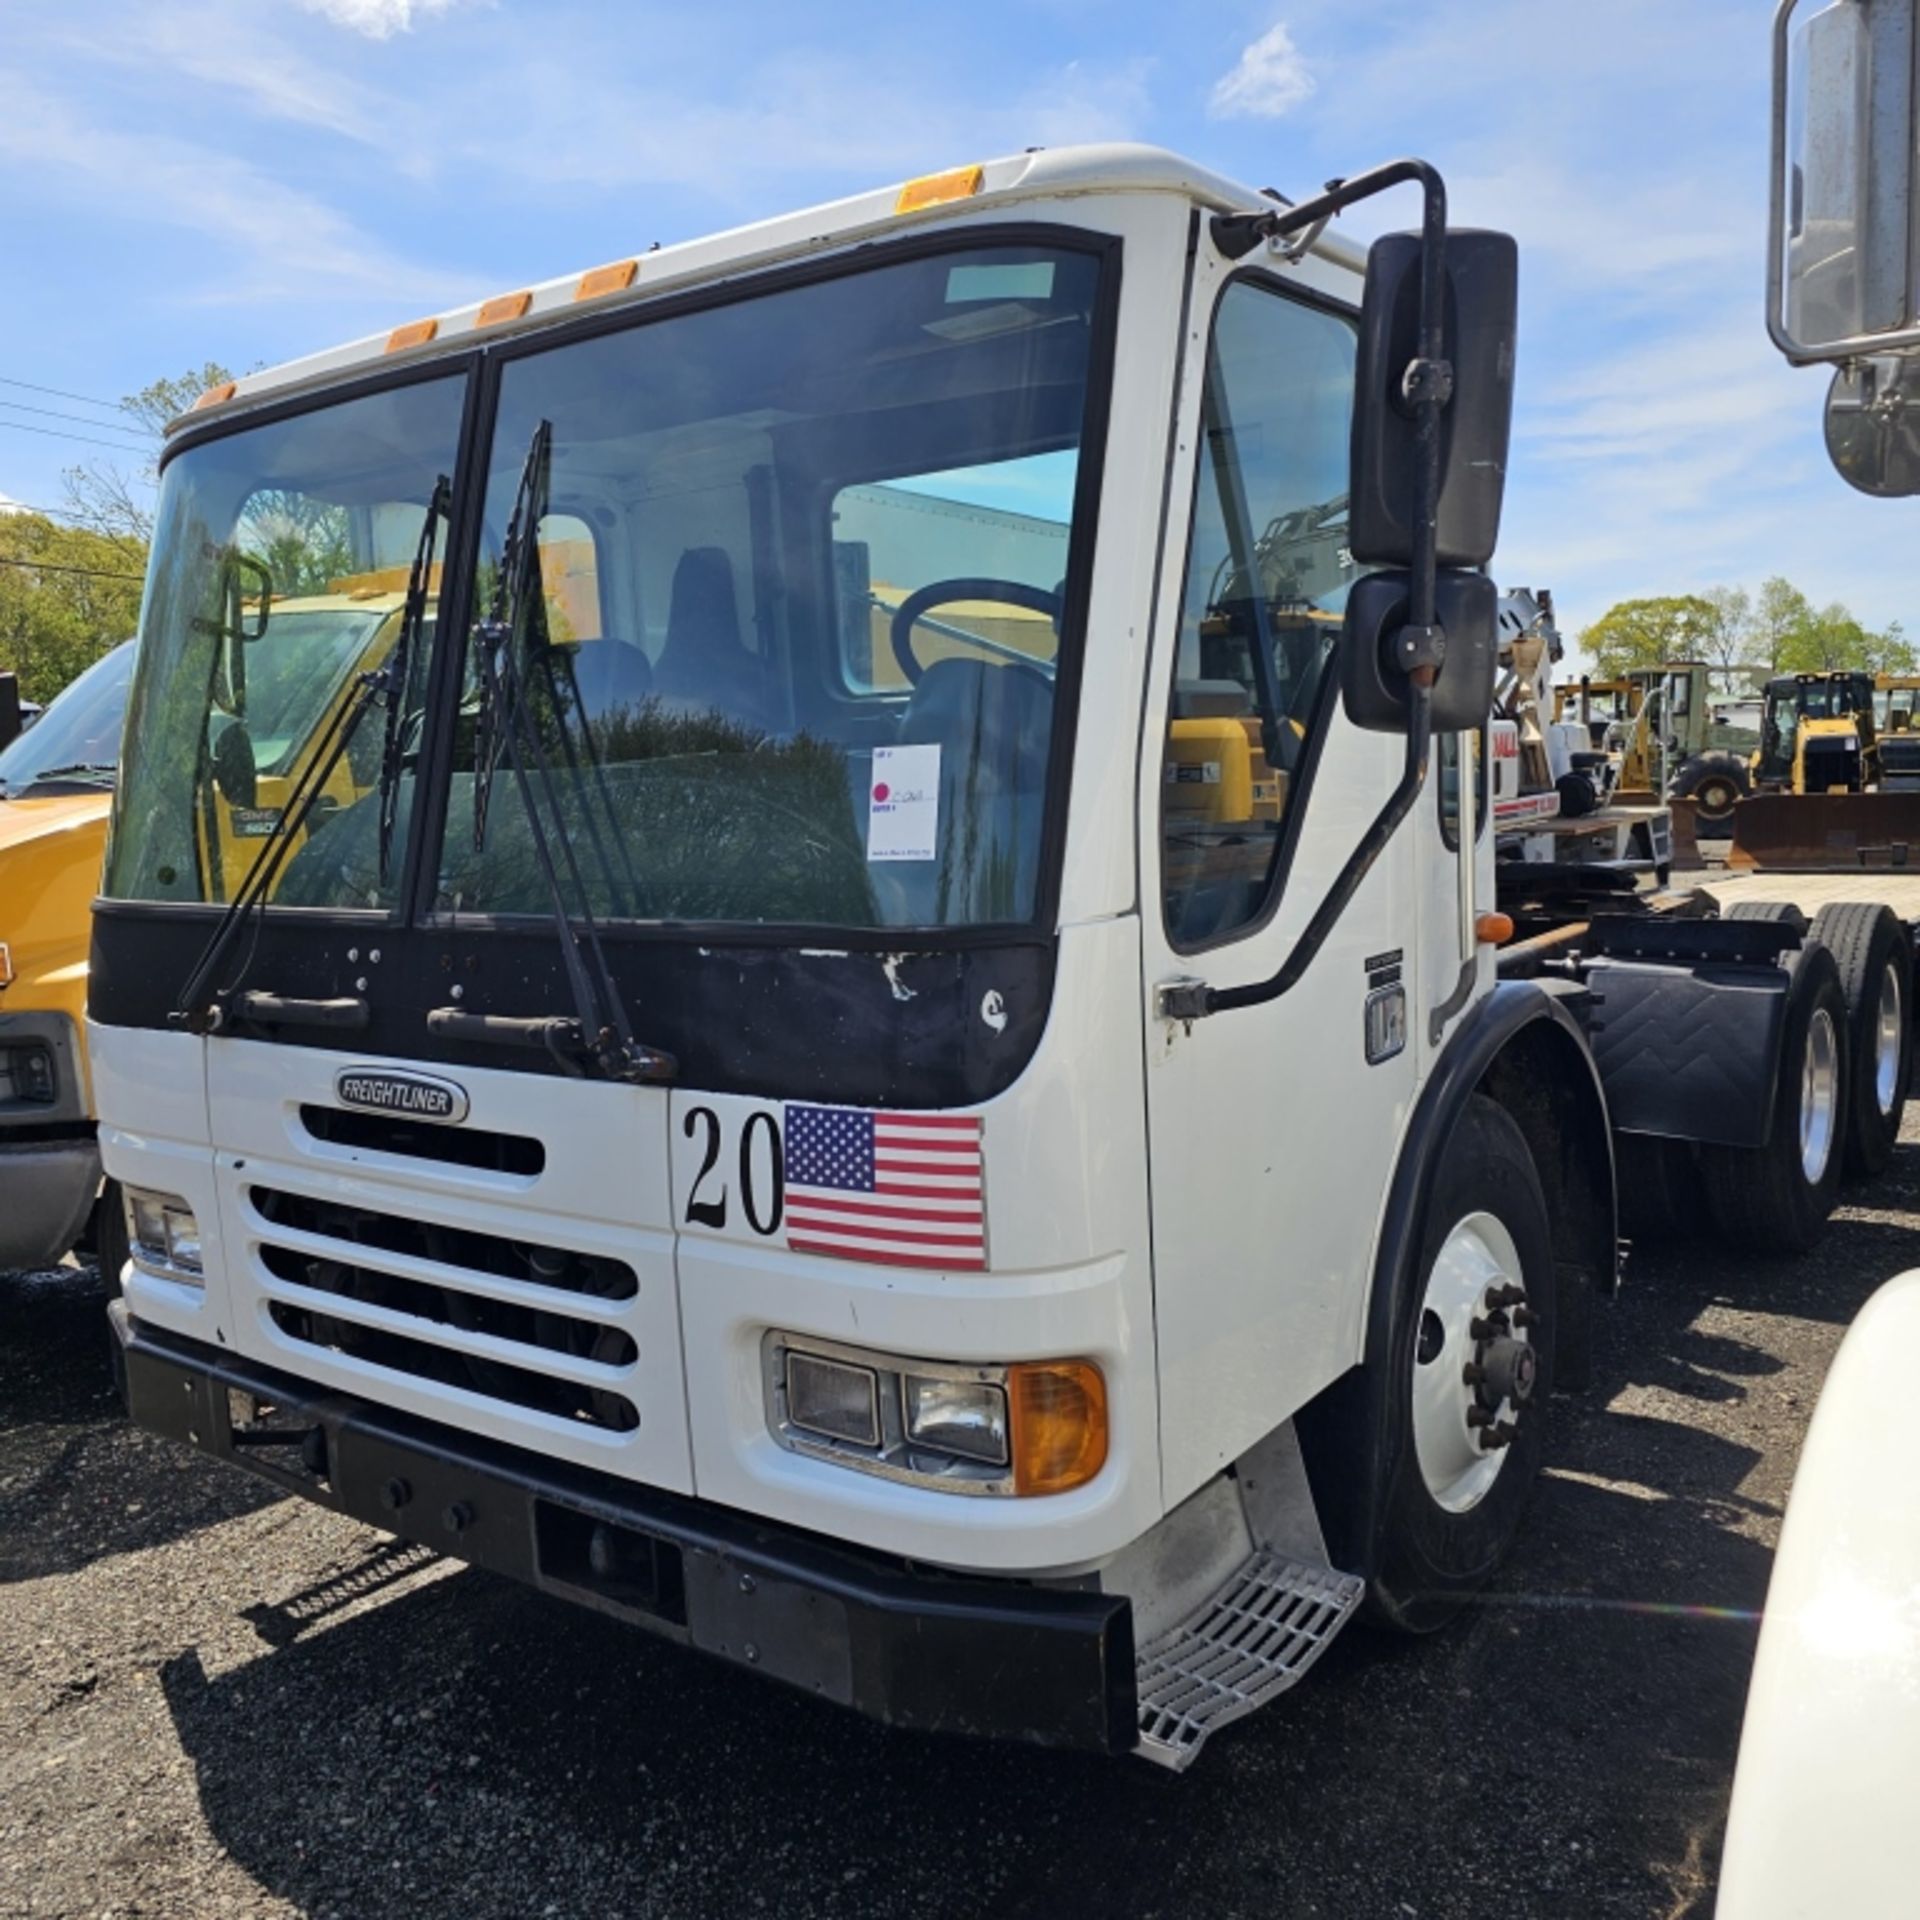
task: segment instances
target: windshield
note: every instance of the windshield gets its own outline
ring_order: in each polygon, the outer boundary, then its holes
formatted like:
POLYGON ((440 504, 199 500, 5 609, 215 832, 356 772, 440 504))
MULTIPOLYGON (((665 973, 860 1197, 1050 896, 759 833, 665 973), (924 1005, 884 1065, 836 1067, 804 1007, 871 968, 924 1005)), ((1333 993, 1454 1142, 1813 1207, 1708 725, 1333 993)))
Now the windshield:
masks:
MULTIPOLYGON (((320 758, 361 677, 383 664, 396 639, 407 578, 437 481, 453 472, 466 378, 443 375, 188 446, 165 467, 129 714, 129 747, 118 793, 104 888, 111 898, 205 903, 230 899, 280 822, 308 766, 320 758)), ((364 857, 339 855, 340 830, 370 800, 377 815, 384 721, 377 709, 364 718, 320 789, 278 878, 279 904, 358 908, 390 906, 399 874, 382 871, 375 835, 366 836, 364 857)), ((422 643, 410 660, 398 778, 410 792, 428 648, 422 643)), ((428 632, 439 585, 437 568, 428 582, 428 632)))
MULTIPOLYGON (((1086 253, 1022 246, 945 253, 867 269, 513 358, 502 371, 484 509, 478 607, 486 609, 515 497, 541 426, 539 580, 513 641, 547 775, 532 781, 546 829, 576 846, 592 911, 617 918, 885 927, 1029 921, 1036 912, 1054 741, 1055 680, 1073 552, 1099 263, 1086 253)), ((517 777, 490 761, 477 665, 469 658, 436 891, 441 911, 540 914, 549 907, 517 777)))
POLYGON ((0 752, 0 794, 16 798, 37 787, 111 784, 120 755, 122 726, 136 650, 131 640, 115 648, 77 677, 50 703, 38 721, 0 752))

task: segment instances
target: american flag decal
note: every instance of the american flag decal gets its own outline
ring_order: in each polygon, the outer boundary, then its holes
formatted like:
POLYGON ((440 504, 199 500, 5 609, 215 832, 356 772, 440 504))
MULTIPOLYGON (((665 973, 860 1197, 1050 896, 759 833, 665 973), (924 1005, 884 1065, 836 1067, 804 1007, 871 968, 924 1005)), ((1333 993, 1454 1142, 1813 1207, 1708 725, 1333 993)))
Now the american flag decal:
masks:
POLYGON ((785 1231, 789 1248, 844 1258, 923 1268, 981 1270, 986 1264, 981 1121, 976 1117, 787 1104, 784 1117, 785 1231))

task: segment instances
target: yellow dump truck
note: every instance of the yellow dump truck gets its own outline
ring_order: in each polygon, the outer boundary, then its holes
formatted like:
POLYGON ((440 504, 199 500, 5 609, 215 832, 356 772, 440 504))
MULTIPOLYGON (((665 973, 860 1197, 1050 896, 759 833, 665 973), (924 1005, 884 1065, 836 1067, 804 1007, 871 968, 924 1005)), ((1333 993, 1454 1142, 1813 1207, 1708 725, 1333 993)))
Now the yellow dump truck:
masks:
POLYGON ((108 654, 73 682, 0 756, 0 1270, 51 1265, 84 1236, 100 1188, 100 1172, 84 1038, 90 908, 98 882, 134 649, 130 641, 108 654))
MULTIPOLYGON (((92 902, 97 888, 136 650, 129 641, 90 668, 0 755, 0 1271, 51 1265, 86 1238, 101 1188, 84 1023, 92 902)), ((380 575, 333 582, 321 593, 244 606, 216 702, 220 722, 212 745, 215 797, 199 828, 217 838, 225 893, 237 886, 263 841, 279 833, 284 798, 360 672, 376 667, 391 646, 404 600, 380 575), (320 725, 304 724, 318 705, 320 725)), ((378 744, 344 757, 328 781, 312 824, 358 798, 376 778, 378 744)), ((98 1215, 111 1234, 123 1226, 117 1201, 98 1215)))

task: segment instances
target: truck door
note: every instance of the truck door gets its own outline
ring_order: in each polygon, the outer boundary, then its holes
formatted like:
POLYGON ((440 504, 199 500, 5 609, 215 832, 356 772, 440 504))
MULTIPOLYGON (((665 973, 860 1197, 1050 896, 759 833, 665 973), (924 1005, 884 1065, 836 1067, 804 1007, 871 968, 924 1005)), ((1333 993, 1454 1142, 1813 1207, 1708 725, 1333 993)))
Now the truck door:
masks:
POLYGON ((1339 709, 1334 657, 1352 565, 1345 524, 1355 332, 1348 313, 1261 273, 1230 276, 1211 259, 1200 266, 1178 444, 1194 454, 1175 482, 1142 758, 1141 866, 1148 1103, 1164 1495, 1172 1502, 1271 1429, 1356 1359, 1377 1219, 1415 1081, 1413 1022, 1425 997, 1414 933, 1421 919, 1405 831, 1378 861, 1305 976, 1282 998, 1179 1025, 1157 1016, 1156 987, 1182 977, 1225 988, 1261 981, 1277 970, 1396 779, 1403 743, 1350 728, 1339 709))

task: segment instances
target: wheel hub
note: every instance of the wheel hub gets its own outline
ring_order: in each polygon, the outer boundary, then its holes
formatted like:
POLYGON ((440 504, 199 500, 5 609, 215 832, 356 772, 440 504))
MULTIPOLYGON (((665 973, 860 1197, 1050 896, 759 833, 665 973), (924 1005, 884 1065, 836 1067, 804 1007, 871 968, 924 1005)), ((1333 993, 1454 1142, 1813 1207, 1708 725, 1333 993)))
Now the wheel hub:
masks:
POLYGON ((1899 972, 1890 964, 1883 969, 1877 1012, 1875 1066, 1875 1093, 1880 1114, 1890 1117, 1898 1101, 1904 1052, 1903 1013, 1899 972))
POLYGON ((1540 1354, 1531 1337, 1536 1318, 1527 1301, 1517 1248, 1503 1221, 1485 1212, 1466 1216, 1445 1238, 1428 1275, 1413 1352, 1411 1403, 1413 1441, 1422 1476, 1435 1502, 1450 1512, 1465 1512, 1483 1500, 1500 1472, 1538 1381, 1540 1354))
POLYGON ((1803 1056, 1800 1097, 1799 1138, 1804 1178, 1813 1187, 1825 1177, 1834 1146, 1838 1120, 1839 1040, 1831 1014, 1823 1007, 1816 1010, 1809 1025, 1803 1056))

